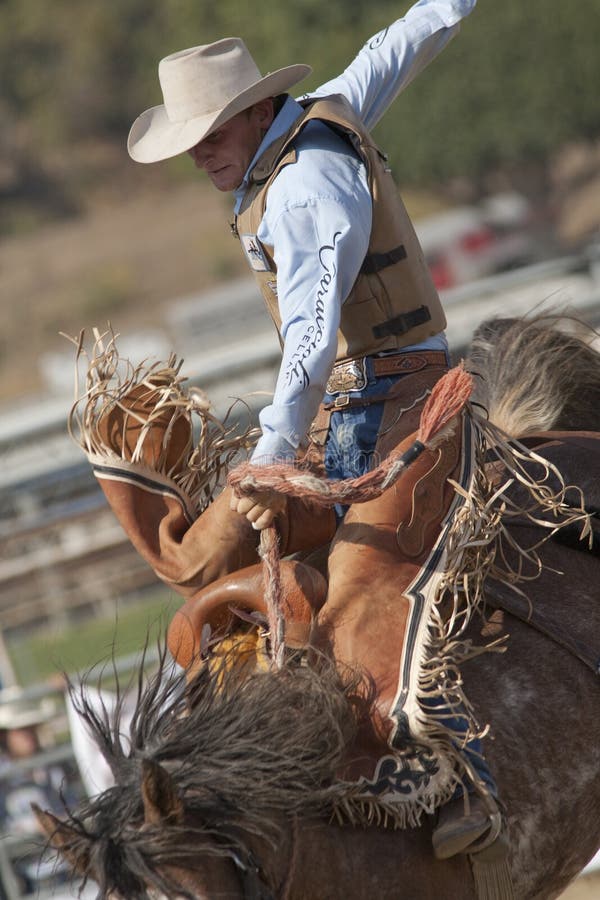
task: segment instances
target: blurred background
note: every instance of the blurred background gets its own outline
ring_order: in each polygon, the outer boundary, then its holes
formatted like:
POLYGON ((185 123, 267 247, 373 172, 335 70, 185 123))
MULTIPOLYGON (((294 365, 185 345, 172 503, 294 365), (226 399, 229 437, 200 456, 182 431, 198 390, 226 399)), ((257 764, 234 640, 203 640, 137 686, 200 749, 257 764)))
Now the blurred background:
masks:
MULTIPOLYGON (((125 356, 166 358, 172 349, 185 358, 184 373, 208 391, 218 413, 242 395, 252 410, 264 405, 273 386, 279 353, 277 341, 229 228, 230 200, 214 190, 185 157, 148 167, 131 162, 125 148, 129 125, 142 110, 161 102, 156 62, 170 52, 230 35, 243 36, 263 72, 296 62, 310 62, 315 72, 300 87, 307 92, 342 70, 368 38, 403 13, 410 4, 376 0, 366 4, 341 0, 284 0, 257 6, 233 0, 118 0, 52 0, 2 0, 0 8, 0 698, 8 723, 18 721, 23 710, 52 700, 56 715, 44 718, 43 743, 33 749, 34 764, 51 757, 68 767, 73 755, 61 671, 73 672, 114 654, 126 669, 147 636, 160 632, 177 604, 128 544, 104 502, 81 451, 68 440, 65 422, 73 396, 74 349, 64 337, 112 323, 125 356)), ((462 354, 477 323, 490 314, 548 308, 574 312, 594 326, 600 319, 600 72, 598 0, 481 0, 458 36, 443 53, 397 100, 375 132, 415 223, 449 318, 448 335, 456 359, 462 354)), ((28 893, 27 879, 13 876, 11 844, 2 837, 0 862, 9 900, 28 893)), ((8 772, 33 771, 33 766, 8 760, 8 772)))

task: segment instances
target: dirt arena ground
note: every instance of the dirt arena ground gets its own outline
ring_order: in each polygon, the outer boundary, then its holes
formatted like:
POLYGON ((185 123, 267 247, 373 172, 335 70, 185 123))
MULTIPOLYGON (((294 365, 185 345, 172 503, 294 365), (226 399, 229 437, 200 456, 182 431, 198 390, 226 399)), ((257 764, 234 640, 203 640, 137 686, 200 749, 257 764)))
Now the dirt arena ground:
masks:
POLYGON ((569 887, 567 891, 562 894, 560 900, 600 900, 600 870, 588 875, 581 877, 569 887))

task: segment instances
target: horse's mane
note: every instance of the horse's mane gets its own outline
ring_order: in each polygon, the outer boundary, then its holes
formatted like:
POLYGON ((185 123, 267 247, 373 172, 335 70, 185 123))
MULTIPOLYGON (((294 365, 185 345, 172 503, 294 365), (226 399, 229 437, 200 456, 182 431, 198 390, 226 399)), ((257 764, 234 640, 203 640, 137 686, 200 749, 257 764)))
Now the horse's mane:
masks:
POLYGON ((541 431, 560 430, 581 430, 600 431, 600 355, 589 342, 597 333, 575 318, 558 314, 554 315, 537 315, 530 318, 498 318, 484 321, 475 332, 468 360, 469 367, 477 376, 473 400, 483 406, 494 423, 512 436, 523 436, 541 431))
MULTIPOLYGON (((104 879, 99 896, 108 896, 112 890, 133 900, 147 897, 145 883, 167 893, 175 887, 165 877, 164 866, 177 864, 198 868, 203 853, 223 855, 248 854, 244 835, 253 834, 274 842, 283 818, 313 816, 331 808, 330 786, 370 701, 370 687, 355 674, 343 681, 331 662, 319 659, 316 668, 294 662, 267 674, 238 675, 226 658, 221 669, 204 666, 192 677, 166 663, 166 651, 161 650, 158 671, 146 682, 140 667, 135 706, 128 736, 123 735, 125 694, 118 685, 118 702, 113 712, 95 707, 88 699, 89 674, 79 685, 70 685, 73 702, 114 775, 115 785, 87 801, 76 811, 67 810, 67 822, 76 837, 67 848, 92 878, 104 879), (145 824, 141 786, 143 760, 155 761, 168 771, 186 812, 186 826, 145 824)), ((178 896, 188 896, 178 888, 178 896)))

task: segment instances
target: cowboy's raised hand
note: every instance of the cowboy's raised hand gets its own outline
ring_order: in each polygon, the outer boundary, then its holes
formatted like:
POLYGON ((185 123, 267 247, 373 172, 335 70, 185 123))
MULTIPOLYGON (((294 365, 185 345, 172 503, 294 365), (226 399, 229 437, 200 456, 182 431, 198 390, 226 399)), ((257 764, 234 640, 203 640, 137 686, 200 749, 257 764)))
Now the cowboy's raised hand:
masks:
POLYGON ((245 516, 255 530, 261 530, 271 525, 277 515, 285 511, 287 504, 287 497, 283 494, 273 491, 262 491, 245 497, 239 498, 232 494, 230 508, 245 516))

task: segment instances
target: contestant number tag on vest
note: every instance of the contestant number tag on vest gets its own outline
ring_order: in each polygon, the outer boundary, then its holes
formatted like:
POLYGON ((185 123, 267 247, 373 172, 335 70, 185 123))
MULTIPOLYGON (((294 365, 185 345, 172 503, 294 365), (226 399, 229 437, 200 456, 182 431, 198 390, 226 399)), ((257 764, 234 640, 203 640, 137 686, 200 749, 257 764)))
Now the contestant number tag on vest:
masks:
POLYGON ((248 234, 240 234, 240 240, 243 248, 251 268, 255 271, 261 272, 270 271, 270 266, 261 244, 256 235, 248 234))

